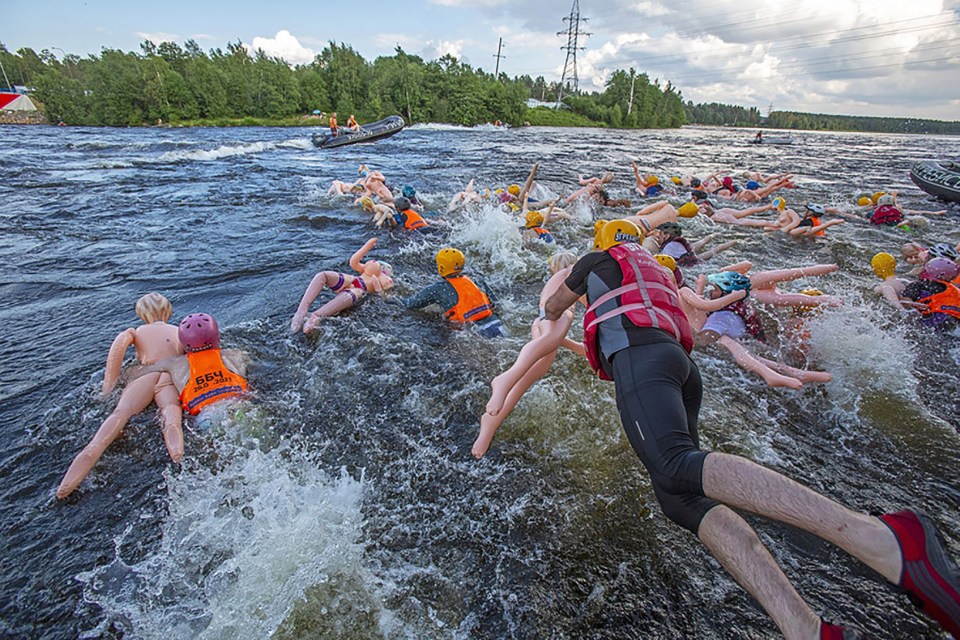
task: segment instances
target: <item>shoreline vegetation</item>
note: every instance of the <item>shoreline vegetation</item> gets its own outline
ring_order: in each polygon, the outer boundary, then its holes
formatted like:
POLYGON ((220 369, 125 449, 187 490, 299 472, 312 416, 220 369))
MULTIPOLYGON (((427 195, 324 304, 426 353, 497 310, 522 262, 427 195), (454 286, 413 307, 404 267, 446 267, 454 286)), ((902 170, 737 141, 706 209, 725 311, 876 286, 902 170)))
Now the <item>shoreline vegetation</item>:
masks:
POLYGON ((527 105, 532 97, 536 104, 555 104, 560 86, 541 77, 493 75, 448 55, 428 62, 397 47, 394 54, 367 61, 349 45, 332 42, 309 64, 292 66, 259 50, 251 53, 240 41, 205 52, 191 39, 183 44, 142 42, 140 53, 108 49, 84 58, 68 53, 60 60, 49 51, 22 48, 13 54, 0 42, 0 59, 12 83, 27 87, 43 115, 0 114, 0 124, 59 123, 88 126, 319 126, 324 119, 313 114, 338 112, 342 123, 353 113, 361 124, 398 114, 408 123, 442 123, 470 126, 501 121, 513 126, 600 127, 619 129, 677 128, 686 124, 747 128, 960 135, 960 121, 833 115, 776 111, 763 118, 758 109, 716 103, 704 104, 684 103, 680 89, 635 70, 615 70, 602 91, 562 96, 561 108, 527 105))

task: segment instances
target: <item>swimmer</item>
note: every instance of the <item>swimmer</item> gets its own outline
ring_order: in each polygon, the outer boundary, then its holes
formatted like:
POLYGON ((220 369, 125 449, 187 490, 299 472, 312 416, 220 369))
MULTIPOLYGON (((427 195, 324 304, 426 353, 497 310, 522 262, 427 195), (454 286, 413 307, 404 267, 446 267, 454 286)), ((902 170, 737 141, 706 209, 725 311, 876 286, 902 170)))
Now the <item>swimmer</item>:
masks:
POLYGON ((581 188, 576 190, 565 199, 565 204, 571 204, 582 197, 592 198, 596 199, 599 192, 604 191, 603 187, 613 181, 613 176, 612 172, 608 172, 599 178, 580 179, 581 188))
POLYGON ((556 357, 557 350, 561 345, 579 355, 584 355, 583 345, 566 337, 573 321, 573 310, 565 309, 558 321, 547 321, 543 316, 543 304, 569 275, 571 267, 578 260, 573 253, 564 252, 555 254, 547 261, 551 276, 542 290, 540 298, 541 315, 531 324, 531 340, 521 349, 513 366, 496 377, 491 383, 492 393, 480 422, 480 432, 472 448, 472 453, 478 460, 486 453, 497 430, 511 412, 525 392, 548 371, 556 357))
POLYGON ((637 191, 644 197, 654 197, 663 193, 663 188, 659 183, 659 178, 655 175, 651 174, 645 177, 641 175, 639 170, 635 162, 631 162, 631 166, 634 172, 637 191))
POLYGON ((522 232, 522 241, 525 246, 529 246, 534 243, 539 242, 552 245, 555 241, 552 235, 544 226, 550 213, 549 209, 545 215, 537 211, 530 211, 525 214, 525 227, 522 232))
POLYGON ((648 471, 655 495, 667 517, 696 536, 743 588, 757 600, 787 638, 852 638, 855 631, 827 623, 803 600, 750 525, 736 511, 741 510, 804 529, 846 551, 910 595, 947 631, 960 636, 960 572, 930 518, 909 510, 872 517, 851 510, 778 473, 739 456, 701 450, 698 434, 698 417, 704 389, 698 367, 690 355, 693 345, 692 330, 681 309, 673 278, 639 245, 639 229, 614 221, 603 226, 601 248, 580 258, 568 277, 544 304, 544 318, 555 321, 584 294, 589 306, 584 318, 585 348, 590 365, 602 379, 614 381, 621 422, 632 447, 648 471), (621 338, 613 341, 600 337, 606 329, 621 338))
POLYGON ((909 300, 904 294, 907 281, 895 276, 895 270, 897 263, 895 258, 888 253, 882 252, 874 255, 870 263, 875 275, 883 281, 873 289, 878 292, 884 301, 895 308, 904 311, 910 308, 909 300))
POLYGON ((770 204, 740 210, 733 208, 715 208, 709 200, 705 199, 698 203, 700 213, 707 216, 713 221, 719 223, 758 228, 765 228, 769 227, 771 223, 767 221, 752 219, 746 219, 750 216, 768 211, 772 209, 774 205, 770 204))
POLYGON ((345 182, 338 180, 333 180, 330 188, 328 191, 328 195, 350 195, 365 191, 362 184, 345 182))
MULTIPOLYGON (((919 211, 907 210, 899 206, 897 202, 897 192, 893 191, 889 193, 880 193, 874 194, 875 198, 870 201, 876 205, 870 209, 869 205, 865 218, 872 224, 900 228, 906 230, 924 229, 929 225, 929 221, 922 217, 928 215, 941 216, 946 214, 946 210, 932 211, 919 211)), ((825 210, 854 220, 863 221, 864 217, 861 213, 845 211, 841 209, 832 207, 825 210)))
POLYGON ((414 209, 409 199, 403 196, 400 196, 393 202, 396 212, 393 217, 395 223, 398 227, 409 230, 422 231, 428 231, 430 226, 424 218, 414 209))
POLYGON ((952 330, 960 319, 960 269, 960 265, 950 259, 937 257, 930 260, 926 265, 920 280, 907 285, 904 290, 904 296, 910 299, 922 316, 921 323, 926 327, 952 330))
POLYGON ((481 278, 475 278, 476 282, 462 273, 465 265, 465 256, 459 249, 448 247, 440 250, 436 255, 437 270, 443 281, 428 286, 413 296, 398 301, 409 309, 420 309, 435 304, 444 310, 444 319, 459 329, 471 324, 483 337, 498 337, 504 335, 501 321, 494 313, 496 301, 492 291, 481 278))
POLYGON ((805 207, 804 216, 796 226, 788 231, 789 235, 796 237, 824 237, 827 228, 845 223, 845 220, 839 219, 830 220, 826 222, 821 222, 821 216, 827 213, 822 205, 814 203, 808 203, 805 207))
POLYGON ((660 225, 653 231, 660 243, 657 253, 661 253, 673 257, 679 266, 693 266, 704 260, 708 260, 720 253, 735 246, 737 241, 728 241, 708 250, 704 250, 705 245, 716 238, 718 234, 710 234, 702 239, 691 244, 682 236, 683 232, 679 222, 668 222, 660 225))
POLYGON ((362 262, 367 253, 377 244, 377 238, 371 238, 351 256, 349 264, 359 275, 355 277, 335 271, 324 271, 316 274, 310 283, 291 322, 290 329, 292 334, 302 329, 304 333, 308 333, 317 326, 321 319, 335 315, 353 306, 369 293, 381 293, 393 287, 393 267, 383 261, 373 260, 362 262), (325 286, 335 294, 334 298, 322 306, 307 318, 309 307, 325 286))
POLYGON ((823 276, 837 271, 839 267, 835 263, 825 264, 818 264, 802 267, 761 271, 749 273, 753 265, 748 261, 743 261, 738 263, 724 267, 721 272, 731 271, 740 273, 749 277, 751 289, 750 293, 753 298, 763 304, 782 307, 797 306, 803 307, 820 305, 835 306, 841 305, 842 301, 834 296, 823 295, 812 297, 796 293, 786 293, 779 290, 777 284, 794 280, 805 277, 823 276))
MULTIPOLYGON (((124 389, 116 407, 101 425, 91 441, 74 459, 56 491, 57 499, 66 498, 80 485, 112 442, 120 436, 128 420, 146 409, 151 402, 155 403, 162 417, 162 432, 168 453, 174 462, 180 462, 183 455, 182 413, 176 390, 168 374, 158 372, 130 381, 124 389)), ((102 388, 102 396, 107 397, 118 382, 125 353, 130 346, 134 346, 140 363, 146 365, 153 364, 162 359, 184 353, 178 337, 177 327, 168 323, 173 310, 168 299, 157 292, 140 297, 135 306, 136 314, 144 324, 136 328, 129 328, 117 335, 109 350, 102 388)))
POLYGON ((168 357, 148 366, 137 369, 136 375, 147 375, 157 372, 168 372, 178 392, 182 409, 192 415, 197 415, 205 408, 219 401, 244 396, 247 390, 246 372, 249 362, 249 355, 237 349, 221 350, 219 328, 214 318, 204 312, 185 316, 179 325, 178 336, 186 354, 168 357))
POLYGON ((471 178, 464 190, 455 194, 452 198, 447 208, 448 213, 452 212, 460 208, 465 208, 473 204, 482 202, 484 198, 489 197, 489 194, 483 194, 479 193, 474 190, 474 179, 471 178))

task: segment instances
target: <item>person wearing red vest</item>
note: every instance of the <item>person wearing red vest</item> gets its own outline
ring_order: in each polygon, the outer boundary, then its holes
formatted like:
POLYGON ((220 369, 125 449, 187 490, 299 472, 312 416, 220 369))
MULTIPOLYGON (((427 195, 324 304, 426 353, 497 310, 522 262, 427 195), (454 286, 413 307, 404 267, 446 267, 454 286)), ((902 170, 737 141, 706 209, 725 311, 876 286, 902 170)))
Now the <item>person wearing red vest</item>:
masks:
POLYGON ((460 250, 450 247, 439 250, 436 257, 438 271, 443 280, 427 287, 409 298, 399 300, 403 305, 411 309, 420 309, 436 303, 444 312, 444 318, 452 324, 459 327, 472 324, 483 337, 495 337, 504 335, 501 320, 494 314, 495 298, 485 282, 479 278, 475 281, 461 273, 465 264, 465 256, 460 250))
POLYGON ((555 321, 584 294, 589 308, 584 318, 584 341, 589 363, 601 378, 614 381, 621 421, 630 443, 649 473, 654 492, 666 516, 695 535, 744 588, 762 605, 787 638, 860 638, 858 631, 825 622, 805 603, 750 526, 734 509, 747 511, 802 528, 842 548, 923 603, 923 610, 960 638, 960 575, 931 519, 910 510, 873 517, 850 510, 776 472, 738 456, 700 450, 697 426, 703 386, 697 365, 689 356, 693 346, 692 330, 682 310, 674 278, 640 245, 640 230, 628 220, 609 221, 600 231, 599 250, 583 256, 574 266, 569 276, 545 303, 544 318, 555 321))
POLYGON ((139 375, 155 371, 169 371, 179 392, 182 410, 194 416, 208 406, 225 399, 236 398, 245 395, 247 388, 245 376, 248 360, 247 353, 236 350, 221 350, 219 329, 215 319, 204 313, 186 315, 179 325, 179 339, 187 355, 167 358, 141 370, 139 375))

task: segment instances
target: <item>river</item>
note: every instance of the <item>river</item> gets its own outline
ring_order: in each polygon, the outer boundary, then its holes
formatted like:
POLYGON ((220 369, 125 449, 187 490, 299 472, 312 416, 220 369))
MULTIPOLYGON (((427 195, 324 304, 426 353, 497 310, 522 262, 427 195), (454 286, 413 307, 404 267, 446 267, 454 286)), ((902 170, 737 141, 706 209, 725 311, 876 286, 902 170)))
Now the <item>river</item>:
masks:
MULTIPOLYGON (((521 182, 532 164, 540 161, 542 189, 568 194, 580 175, 616 170, 611 197, 631 197, 630 159, 661 175, 749 169, 794 172, 799 188, 785 195, 792 205, 812 200, 846 207, 855 192, 897 189, 908 209, 943 208, 911 184, 906 173, 914 160, 960 156, 960 137, 794 132, 794 146, 749 146, 750 131, 704 128, 642 131, 462 128, 426 124, 374 144, 319 151, 309 143, 309 130, 280 128, 114 129, 0 127, 1 318, 6 331, 0 369, 0 488, 0 636, 15 638, 718 638, 775 637, 773 624, 690 535, 665 519, 618 421, 612 385, 595 380, 582 360, 565 351, 500 430, 488 456, 478 462, 469 455, 492 377, 511 364, 535 314, 548 254, 521 248, 516 220, 494 208, 447 215, 445 203, 473 177, 481 187, 521 182), (133 302, 149 291, 163 292, 174 304, 174 319, 202 310, 217 316, 225 345, 251 353, 253 400, 186 422, 184 464, 169 462, 153 409, 133 419, 77 492, 61 504, 53 493, 67 466, 117 403, 98 398, 106 354, 115 334, 136 323, 133 302), (415 313, 374 298, 323 325, 314 336, 289 335, 289 321, 309 280, 320 269, 347 270, 350 254, 374 234, 381 239, 371 255, 394 263, 399 293, 409 294, 437 280, 432 255, 444 243, 465 251, 469 273, 483 274, 496 291, 510 337, 492 341, 444 327, 436 310, 415 313), (348 200, 326 195, 331 179, 353 180, 361 161, 384 172, 393 185, 410 183, 447 224, 439 235, 423 239, 376 229, 348 200)), ((696 355, 706 381, 700 433, 705 447, 749 456, 862 511, 884 511, 911 505, 936 518, 955 551, 960 549, 959 341, 895 316, 875 295, 869 258, 906 240, 960 242, 957 208, 916 236, 850 222, 815 244, 699 221, 685 222, 689 238, 715 231, 740 242, 724 259, 752 259, 759 269, 837 261, 839 273, 793 283, 841 296, 847 304, 810 320, 813 359, 835 379, 800 391, 771 390, 714 348, 696 355)), ((862 565, 806 533, 750 517, 810 605, 830 619, 857 624, 875 638, 938 638, 936 627, 862 565)), ((616 214, 575 207, 574 220, 553 226, 559 245, 582 254, 590 244, 593 218, 616 214)))

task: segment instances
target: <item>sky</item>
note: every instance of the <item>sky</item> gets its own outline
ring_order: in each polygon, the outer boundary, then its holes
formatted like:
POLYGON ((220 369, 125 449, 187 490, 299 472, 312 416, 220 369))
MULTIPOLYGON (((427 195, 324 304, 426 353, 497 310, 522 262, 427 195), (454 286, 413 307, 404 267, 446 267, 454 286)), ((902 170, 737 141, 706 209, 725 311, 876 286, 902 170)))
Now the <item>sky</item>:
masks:
MULTIPOLYGON (((576 56, 580 90, 601 90, 613 70, 633 68, 664 85, 669 80, 687 100, 757 107, 764 116, 771 110, 960 120, 960 0, 578 0, 580 20, 576 56)), ((138 51, 142 40, 183 42, 193 38, 205 51, 238 41, 297 65, 310 62, 330 41, 349 44, 370 61, 381 55, 391 55, 398 46, 429 61, 448 53, 488 72, 496 69, 498 44, 502 38, 500 72, 559 80, 567 62, 568 29, 574 0, 369 0, 361 2, 235 0, 231 2, 167 0, 144 9, 130 0, 4 0, 0 15, 0 40, 11 52, 25 46, 63 56, 97 54, 103 48, 138 51)))

